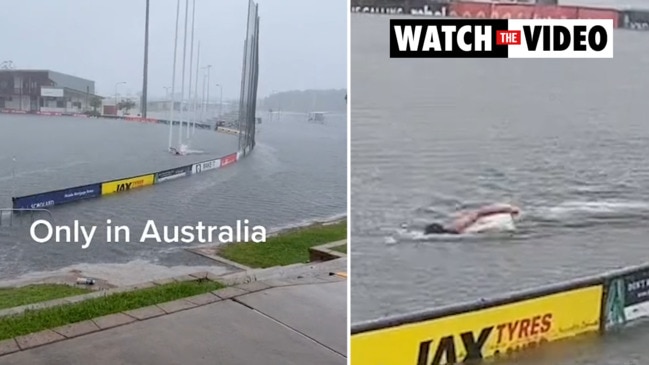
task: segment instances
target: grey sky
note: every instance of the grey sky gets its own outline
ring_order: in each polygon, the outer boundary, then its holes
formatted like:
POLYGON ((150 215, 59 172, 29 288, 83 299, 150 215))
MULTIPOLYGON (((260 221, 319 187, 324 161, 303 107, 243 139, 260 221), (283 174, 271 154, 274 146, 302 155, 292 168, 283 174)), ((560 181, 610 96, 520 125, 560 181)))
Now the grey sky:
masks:
MULTIPOLYGON (((118 88, 119 94, 134 93, 141 91, 142 78, 145 0, 22 0, 3 2, 0 14, 0 32, 1 36, 0 61, 12 60, 17 69, 48 69, 95 80, 97 93, 107 96, 114 95, 115 82, 127 81, 118 88)), ((261 98, 274 91, 315 88, 345 88, 347 76, 347 2, 343 0, 258 0, 260 21, 260 74, 258 93, 261 98)), ((216 83, 223 84, 223 98, 236 98, 239 94, 248 1, 239 0, 196 0, 195 53, 197 41, 201 42, 201 65, 212 64, 210 93, 213 98, 218 91, 216 83)), ((150 11, 149 76, 149 99, 165 97, 165 86, 171 86, 176 0, 151 0, 150 11)), ((182 36, 185 0, 181 0, 181 10, 176 88, 179 93, 182 58, 182 36)), ((189 65, 190 33, 187 38, 187 65, 189 65)), ((191 20, 191 0, 189 18, 191 20)))

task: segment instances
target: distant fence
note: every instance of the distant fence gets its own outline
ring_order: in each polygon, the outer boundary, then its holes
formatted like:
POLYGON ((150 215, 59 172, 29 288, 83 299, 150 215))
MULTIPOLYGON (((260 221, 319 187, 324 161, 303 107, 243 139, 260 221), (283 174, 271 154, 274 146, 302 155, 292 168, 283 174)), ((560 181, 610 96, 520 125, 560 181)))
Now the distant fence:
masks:
MULTIPOLYGON (((26 111, 10 109, 0 109, 0 113, 5 114, 35 115, 48 116, 78 117, 93 119, 97 118, 102 119, 118 119, 132 122, 168 124, 171 122, 165 119, 151 118, 145 118, 134 116, 127 116, 105 115, 94 117, 89 117, 88 115, 80 113, 43 112, 31 111, 26 111)), ((214 129, 213 125, 199 122, 193 122, 190 124, 200 129, 214 129)), ((174 120, 173 125, 186 125, 191 122, 174 120)))
POLYGON ((425 0, 351 0, 351 13, 367 13, 393 15, 407 15, 446 16, 468 18, 519 19, 611 19, 614 23, 614 27, 635 30, 649 30, 649 10, 621 10, 610 8, 571 6, 556 5, 551 2, 538 2, 534 4, 483 2, 473 2, 467 1, 445 2, 425 0))
POLYGON ((491 298, 403 315, 359 323, 351 325, 351 356, 353 365, 409 364, 426 365, 444 365, 505 356, 538 347, 542 344, 589 333, 603 334, 614 329, 620 329, 633 322, 649 317, 649 263, 604 274, 533 289, 511 293, 491 298))
POLYGON ((621 12, 621 17, 620 19, 621 27, 628 29, 649 31, 649 10, 626 10, 621 12))

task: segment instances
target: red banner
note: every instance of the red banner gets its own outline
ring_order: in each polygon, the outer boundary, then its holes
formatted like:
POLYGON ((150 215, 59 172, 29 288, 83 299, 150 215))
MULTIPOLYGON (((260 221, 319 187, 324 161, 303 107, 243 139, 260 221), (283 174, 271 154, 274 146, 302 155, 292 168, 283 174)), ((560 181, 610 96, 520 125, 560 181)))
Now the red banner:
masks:
POLYGON ((578 19, 577 15, 578 11, 578 7, 560 6, 552 6, 554 5, 546 6, 540 5, 535 7, 534 15, 534 19, 578 19))
POLYGON ((493 4, 491 12, 491 18, 496 19, 532 19, 534 12, 535 6, 533 5, 502 4, 493 4))
POLYGON ((237 153, 232 153, 232 154, 225 156, 221 158, 221 162, 220 166, 222 167, 235 163, 237 160, 237 153))
POLYGON ((491 18, 491 13, 492 3, 462 2, 456 2, 450 4, 448 12, 449 16, 453 17, 472 18, 491 18))
POLYGON ((17 114, 27 114, 27 112, 22 110, 8 109, 2 109, 0 112, 4 113, 17 114))
POLYGON ((613 19, 614 28, 618 28, 619 13, 615 10, 611 9, 587 8, 580 7, 578 10, 578 19, 613 19))
POLYGON ((146 118, 130 116, 126 116, 125 119, 125 120, 129 121, 142 122, 146 122, 153 123, 157 122, 157 119, 151 118, 146 118))

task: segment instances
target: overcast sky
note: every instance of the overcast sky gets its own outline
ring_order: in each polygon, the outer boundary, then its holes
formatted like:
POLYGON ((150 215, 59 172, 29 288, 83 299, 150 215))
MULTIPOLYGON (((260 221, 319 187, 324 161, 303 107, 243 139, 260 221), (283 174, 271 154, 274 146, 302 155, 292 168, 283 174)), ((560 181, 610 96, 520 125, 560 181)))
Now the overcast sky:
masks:
MULTIPOLYGON (((116 83, 126 81, 127 85, 118 85, 119 94, 139 92, 142 88, 145 0, 21 0, 17 1, 3 1, 0 13, 0 62, 12 60, 16 69, 48 69, 94 80, 98 95, 113 96, 116 83)), ((260 21, 260 69, 258 93, 261 98, 276 90, 345 88, 347 76, 347 48, 346 44, 347 4, 346 0, 258 0, 260 21)), ((200 65, 212 64, 210 95, 215 98, 218 91, 217 83, 223 85, 223 98, 237 98, 239 94, 248 2, 241 0, 195 0, 196 6, 194 40, 196 53, 198 40, 201 42, 200 65)), ((165 97, 165 87, 171 87, 176 9, 176 0, 150 0, 149 74, 149 99, 165 97)), ((179 93, 182 58, 182 40, 185 0, 181 0, 181 15, 179 25, 178 64, 176 86, 179 93)), ((191 29, 188 25, 186 82, 188 82, 191 29)), ((189 22, 191 18, 192 0, 189 0, 189 22)))

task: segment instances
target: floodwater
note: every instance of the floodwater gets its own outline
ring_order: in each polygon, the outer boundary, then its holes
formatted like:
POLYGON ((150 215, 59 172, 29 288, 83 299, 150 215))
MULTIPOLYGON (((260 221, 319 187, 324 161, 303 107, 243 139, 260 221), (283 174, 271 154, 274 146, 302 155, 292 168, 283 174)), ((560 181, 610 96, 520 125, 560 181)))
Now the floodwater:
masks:
MULTIPOLYGON (((213 265, 211 261, 183 250, 201 243, 138 243, 147 220, 153 220, 162 233, 162 226, 195 226, 199 221, 208 226, 237 225, 237 219, 251 228, 260 224, 269 231, 346 214, 346 115, 331 115, 325 124, 308 123, 304 115, 283 114, 271 120, 264 116, 263 124, 258 125, 257 147, 251 154, 234 165, 157 185, 110 196, 51 208, 54 224, 72 226, 75 220, 85 227, 97 226, 95 237, 87 249, 81 249, 83 239, 69 243, 34 243, 29 234, 29 220, 12 227, 0 226, 0 279, 8 279, 37 271, 51 271, 78 264, 109 264, 116 269, 151 264, 170 266, 213 265), (111 225, 127 225, 131 232, 130 243, 106 243, 107 220, 111 220, 111 225)), ((193 135, 190 147, 201 154, 174 157, 167 152, 169 126, 114 120, 14 115, 0 115, 0 208, 11 208, 11 196, 30 194, 164 170, 226 155, 237 150, 238 137, 198 128, 193 135)), ((177 141, 177 126, 172 139, 177 141)))
MULTIPOLYGON (((615 58, 611 60, 395 59, 388 58, 388 16, 351 14, 351 149, 352 323, 479 298, 601 272, 647 261, 649 225, 649 133, 646 102, 649 88, 649 33, 618 30, 615 34, 615 58), (522 208, 523 214, 516 233, 487 236, 426 238, 420 232, 426 223, 448 221, 460 210, 498 202, 514 203, 522 208)), ((566 357, 572 363, 613 364, 632 363, 635 354, 647 354, 642 345, 647 338, 646 330, 640 338, 618 346, 615 339, 603 347, 584 346, 585 350, 566 357)))

